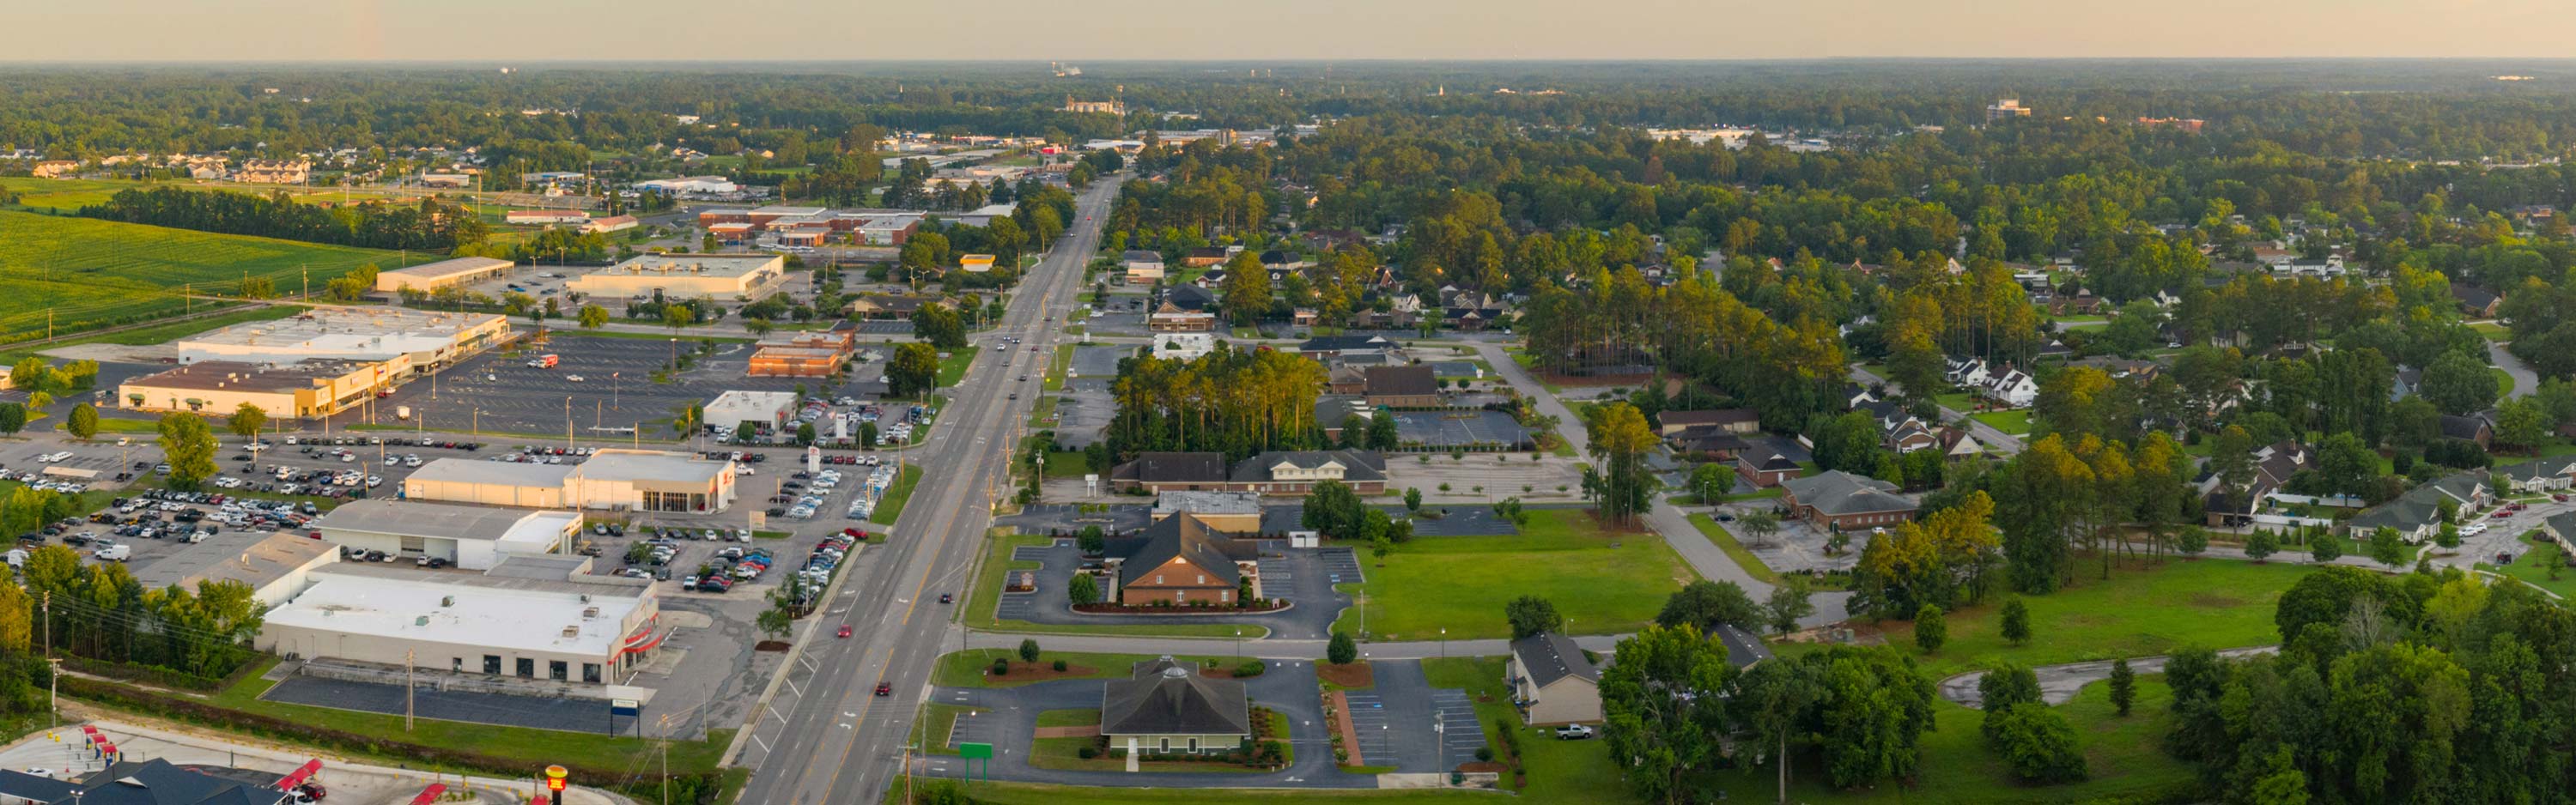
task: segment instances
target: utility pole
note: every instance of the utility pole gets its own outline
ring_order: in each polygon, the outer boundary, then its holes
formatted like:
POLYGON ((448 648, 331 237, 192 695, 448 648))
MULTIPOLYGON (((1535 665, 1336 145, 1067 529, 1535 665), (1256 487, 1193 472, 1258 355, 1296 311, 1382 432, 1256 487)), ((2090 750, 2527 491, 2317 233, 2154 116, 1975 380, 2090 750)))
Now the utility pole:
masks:
POLYGON ((573 421, 570 407, 573 397, 568 395, 565 400, 565 409, 567 432, 567 438, 566 449, 568 454, 574 449, 573 442, 574 438, 573 421))
POLYGON ((406 698, 405 726, 407 733, 413 729, 415 713, 415 662, 413 650, 407 648, 405 659, 406 685, 406 698))

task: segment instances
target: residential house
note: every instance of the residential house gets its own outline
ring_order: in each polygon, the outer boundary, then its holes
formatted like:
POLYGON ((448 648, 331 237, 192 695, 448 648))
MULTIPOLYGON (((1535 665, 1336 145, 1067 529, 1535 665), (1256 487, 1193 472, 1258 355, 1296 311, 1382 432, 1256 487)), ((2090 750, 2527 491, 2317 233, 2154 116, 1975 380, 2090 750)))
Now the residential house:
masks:
POLYGON ((1784 500, 1793 515, 1835 530, 1892 526, 1908 520, 1918 508, 1916 501, 1896 493, 1894 484, 1837 470, 1830 470, 1811 477, 1785 479, 1780 484, 1785 491, 1784 500))
POLYGON ((2018 369, 2007 369, 2002 373, 1991 377, 1977 388, 1978 392, 1987 399, 2007 408, 2025 408, 2033 404, 2040 387, 2033 376, 2018 369))
POLYGON ((2474 318, 2492 319, 2497 316, 2503 298, 2495 292, 2465 284, 2452 284, 2451 292, 2463 313, 2474 318))
POLYGON ((2285 487, 2296 473, 2311 466, 2315 456, 2310 448, 2295 441, 2284 441, 2256 449, 2251 456, 2252 474, 2243 490, 2225 489, 2225 480, 2212 472, 2199 479, 2198 490, 2202 496, 2206 522, 2214 527, 2237 527, 2250 523, 2250 515, 2261 509, 2264 499, 2285 487))
POLYGON ((2389 398, 2391 402, 2402 400, 2419 392, 2423 373, 2422 369, 2409 366, 2400 366, 2395 371, 2389 398))
POLYGON ((1125 280, 1128 284, 1149 285, 1165 278, 1165 262, 1159 253, 1145 250, 1128 250, 1122 254, 1120 264, 1125 273, 1125 280))
POLYGON ((1386 354, 1401 355, 1405 351, 1399 342, 1378 335, 1330 335, 1311 338, 1297 346, 1298 353, 1321 360, 1360 354, 1386 354))
POLYGON ((2461 472, 2418 487, 2393 500, 2370 509, 2346 522, 2348 534, 2364 538, 2382 527, 2394 528, 2407 542, 2421 542, 2435 536, 2446 521, 2441 516, 2441 504, 2448 500, 2462 516, 2468 516, 2492 502, 2492 490, 2487 486, 2483 472, 2461 472))
POLYGON ((2507 479, 2509 491, 2519 493, 2564 492, 2576 486, 2576 456, 2559 456, 2533 460, 2500 468, 2496 473, 2507 479))
POLYGON ((1291 325, 1299 327, 1315 327, 1320 321, 1319 312, 1314 308, 1302 307, 1292 309, 1291 325))
POLYGON ((1513 703, 1527 725, 1599 722, 1604 717, 1599 689, 1600 671, 1572 640, 1556 632, 1543 632, 1511 642, 1505 672, 1513 703))
POLYGON ((1945 460, 1957 460, 1975 457, 1983 454, 1984 446, 1973 437, 1967 428, 1955 426, 1944 426, 1935 433, 1937 449, 1941 450, 1945 460))
POLYGON ((2445 414, 2440 417, 2439 428, 2442 437, 2473 442, 2483 449, 2490 446, 2493 435, 2492 422, 2484 413, 2463 416, 2445 414))
POLYGON ((34 178, 53 179, 68 178, 76 173, 81 163, 75 160, 48 160, 35 163, 31 170, 31 174, 34 178))
POLYGON ((949 301, 947 297, 929 296, 862 295, 853 299, 847 307, 850 314, 863 319, 908 319, 927 304, 945 304, 949 301))
POLYGON ((1740 670, 1773 658, 1773 654, 1758 636, 1731 624, 1722 624, 1710 635, 1727 648, 1727 660, 1730 666, 1740 670))
POLYGON ((1131 759, 1151 754, 1232 752, 1253 735, 1248 695, 1244 682, 1199 675, 1193 668, 1166 656, 1137 665, 1129 677, 1104 682, 1099 731, 1112 749, 1124 751, 1131 759))
POLYGON ((1135 536, 1109 540, 1104 549, 1102 599, 1130 606, 1233 606, 1247 599, 1263 598, 1257 563, 1258 553, 1252 541, 1218 529, 1195 514, 1179 513, 1153 522, 1135 536))
POLYGON ((1228 468, 1221 454, 1210 452, 1148 452, 1111 470, 1109 480, 1113 490, 1140 489, 1159 494, 1174 491, 1239 491, 1281 496, 1305 495, 1320 481, 1335 480, 1364 495, 1383 493, 1387 482, 1387 465, 1381 453, 1358 450, 1326 450, 1318 451, 1272 451, 1252 456, 1228 468))
POLYGON ((1366 391, 1368 366, 1338 363, 1331 366, 1327 373, 1326 388, 1329 393, 1341 395, 1363 395, 1366 391))
POLYGON ((1953 356, 1945 359, 1944 380, 1953 385, 1970 387, 1983 385, 1991 377, 1988 362, 1981 358, 1953 356))
POLYGON ((1679 455, 1706 461, 1735 462, 1739 455, 1752 448, 1752 444, 1741 435, 1727 430, 1720 426, 1702 425, 1667 434, 1663 438, 1673 452, 1679 455))
POLYGON ((1660 435, 1671 436, 1699 427, 1712 427, 1724 432, 1741 435, 1757 432, 1760 427, 1759 413, 1753 409, 1735 408, 1685 411, 1662 411, 1656 417, 1660 435))
POLYGON ((1365 368, 1365 388, 1363 392, 1369 405, 1392 408, 1432 408, 1444 405, 1433 367, 1425 365, 1378 366, 1365 368))
POLYGON ((2568 511, 2548 517, 2542 521, 2539 531, 2553 541, 2562 552, 2576 555, 2576 511, 2568 511))
POLYGON ((268 184, 304 184, 308 182, 311 162, 304 160, 255 160, 247 160, 240 169, 233 174, 232 179, 238 182, 268 184))
POLYGON ((1738 475, 1754 486, 1764 488, 1779 486, 1800 474, 1803 470, 1797 463, 1776 452, 1764 451, 1747 451, 1736 454, 1735 464, 1738 475))

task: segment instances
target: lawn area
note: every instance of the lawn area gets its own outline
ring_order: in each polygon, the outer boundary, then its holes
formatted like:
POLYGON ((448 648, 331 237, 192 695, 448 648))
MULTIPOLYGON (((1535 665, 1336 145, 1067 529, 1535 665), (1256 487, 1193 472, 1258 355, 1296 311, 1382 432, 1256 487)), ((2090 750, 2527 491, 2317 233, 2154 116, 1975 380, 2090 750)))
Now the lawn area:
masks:
POLYGON ((1034 726, 1041 727, 1074 726, 1091 726, 1100 724, 1101 715, 1099 709, 1065 709, 1044 711, 1037 716, 1034 726))
POLYGON ((913 727, 911 743, 920 748, 923 753, 933 755, 955 755, 957 751, 949 746, 949 739, 957 720, 969 713, 982 713, 984 709, 936 702, 924 703, 913 727))
POLYGON ((868 520, 880 525, 892 525, 897 521, 921 477, 922 469, 919 464, 905 464, 896 480, 890 485, 868 520))
POLYGON ((2510 330, 2505 326, 2495 321, 2470 322, 2468 326, 2488 341, 2501 342, 2509 341, 2511 337, 2510 330))
POLYGON ((2510 394, 2515 387, 2515 381, 2511 373, 2501 368, 2490 367, 2490 372, 2495 378, 2497 387, 2501 392, 2510 394))
POLYGON ((936 385, 943 387, 955 385, 961 381, 981 350, 970 347, 952 352, 941 360, 941 367, 937 376, 936 385))
POLYGON ((2020 436, 2030 433, 2030 416, 2028 410, 2009 410, 1974 413, 1969 416, 2009 435, 2020 436))
POLYGON ((1045 471, 1047 479, 1079 479, 1093 471, 1084 452, 1053 452, 1048 455, 1045 471))
POLYGON ((2548 557, 2560 554, 2560 549, 2550 541, 2527 534, 2522 538, 2526 546, 2510 565, 2498 567, 2488 563, 2477 563, 2476 568, 2506 575, 2563 597, 2576 596, 2576 569, 2562 568, 2558 578, 2553 580, 2543 565, 2548 557))
MULTIPOLYGON (((626 768, 651 749, 653 742, 630 737, 608 737, 583 733, 474 724, 421 718, 414 729, 406 733, 401 716, 270 702, 257 698, 276 683, 261 678, 266 666, 243 675, 240 682, 207 698, 208 702, 224 708, 301 722, 316 726, 454 750, 525 759, 532 763, 560 762, 605 769, 626 768)), ((731 730, 716 730, 703 742, 672 742, 668 754, 672 770, 711 771, 731 740, 731 730)), ((392 749, 393 754, 379 754, 383 759, 419 762, 392 749)))
MULTIPOLYGON (((1103 679, 1128 677, 1137 663, 1155 660, 1158 655, 1064 652, 1042 651, 1039 663, 1044 664, 1063 659, 1075 671, 1064 674, 1035 674, 1024 677, 989 677, 988 673, 994 658, 1009 657, 1015 664, 1019 661, 1015 652, 995 647, 945 654, 940 657, 934 670, 933 684, 946 687, 1009 687, 1054 679, 1103 679)), ((1177 658, 1188 663, 1192 658, 1177 658)))
MULTIPOLYGON (((125 180, 72 179, 36 180, 17 178, 0 183, 18 192, 16 206, 34 211, 55 210, 67 214, 85 206, 103 204, 114 194, 126 189, 154 187, 154 183, 125 180)), ((191 184, 169 183, 164 186, 195 188, 191 184)))
POLYGON ((1070 368, 1071 361, 1076 345, 1070 344, 1062 344, 1057 346, 1041 385, 1045 391, 1060 391, 1063 387, 1070 368))
POLYGON ((276 320, 302 314, 311 308, 297 305, 269 305, 237 309, 217 315, 111 333, 61 339, 50 343, 26 345, 0 352, 0 361, 13 366, 17 362, 42 350, 71 345, 98 343, 129 345, 156 345, 219 328, 247 322, 276 320))
POLYGON ((1968 392, 1959 391, 1936 395, 1935 399, 1937 404, 1942 407, 1953 411, 1968 412, 1976 410, 1976 397, 1968 392))
POLYGON ((1042 429, 1048 426, 1055 410, 1062 397, 1054 395, 1038 397, 1033 406, 1029 421, 1030 427, 1042 429))
MULTIPOLYGON (((1770 568, 1748 549, 1743 546, 1726 526, 1717 522, 1708 514, 1695 513, 1690 515, 1690 520, 1700 533, 1724 552, 1750 575, 1766 584, 1777 585, 1781 583, 1781 576, 1770 568)), ((1810 578, 1811 590, 1840 590, 1848 586, 1840 576, 1831 581, 1819 578, 1810 578)))
MULTIPOLYGON (((136 419, 102 416, 97 421, 97 433, 105 434, 158 434, 158 419, 136 419)), ((55 430, 66 430, 70 418, 66 417, 56 425, 55 430)))
MULTIPOLYGON (((1503 601, 1525 594, 1551 599, 1575 635, 1634 631, 1652 620, 1669 594, 1697 577, 1663 540, 1650 533, 1616 533, 1598 528, 1587 511, 1567 509, 1531 510, 1529 523, 1518 536, 1424 537, 1401 546, 1378 565, 1365 550, 1361 552, 1367 583, 1339 585, 1341 589, 1367 596, 1368 637, 1381 640, 1433 639, 1445 627, 1449 639, 1493 638, 1510 634, 1501 612, 1503 601)), ((1343 612, 1333 628, 1359 633, 1361 606, 1343 612)))
MULTIPOLYGON (((9 235, 0 241, 0 276, 11 288, 10 300, 0 306, 0 339, 41 338, 50 308, 56 334, 166 317, 191 307, 178 291, 192 283, 197 293, 230 293, 245 276, 269 278, 281 292, 301 290, 307 269, 315 287, 365 263, 388 269, 403 266, 402 255, 392 252, 0 210, 0 229, 9 235)), ((414 253, 411 263, 426 262, 439 256, 414 253)))
MULTIPOLYGON (((2165 802, 2197 785, 2194 770, 2161 751, 2161 737, 2168 731, 2170 694, 2160 675, 2141 675, 2132 714, 2117 717, 2104 684, 2088 685, 2071 703, 2056 708, 2070 719, 2089 762, 2092 780, 2071 786, 2029 787, 2013 782, 1999 760, 1982 746, 1980 712, 1945 702, 1936 703, 1936 730, 1921 736, 1921 776, 1914 788, 1889 785, 1849 792, 1826 786, 1821 770, 1806 764, 1792 770, 1790 801, 1809 803, 1938 803, 1944 805, 1982 805, 1986 803, 2165 802)), ((1500 730, 1518 729, 1529 787, 1521 792, 1535 803, 1633 803, 1603 740, 1559 741, 1541 729, 1520 727, 1502 685, 1503 661, 1496 657, 1423 660, 1426 677, 1434 688, 1461 688, 1479 700, 1476 706, 1490 746, 1501 752, 1500 730)), ((1770 802, 1777 796, 1777 768, 1765 766, 1719 771, 1714 781, 1727 801, 1770 802)))
MULTIPOLYGON (((1936 678, 2007 661, 2039 665, 2162 654, 2187 645, 2228 648, 2277 643, 2272 602, 2314 567, 2303 563, 2255 563, 2227 560, 2166 561, 2135 569, 2115 567, 2109 580, 2098 578, 2098 565, 2079 556, 2076 586, 2047 595, 2025 597, 2032 624, 2032 639, 2018 648, 2002 639, 1998 622, 2001 597, 1947 615, 1948 640, 1939 653, 1916 658, 1936 678)), ((1888 622, 1886 642, 1911 649, 1913 638, 1911 622, 1888 622)))
MULTIPOLYGON (((1015 561, 1010 558, 1016 547, 1046 545, 1051 540, 1043 535, 1019 535, 1006 529, 994 529, 995 535, 988 538, 985 553, 977 567, 975 584, 968 595, 963 624, 970 628, 1021 632, 1067 634, 1114 634, 1183 637, 1235 637, 1238 627, 1224 624, 1181 624, 1157 623, 1142 617, 1136 624, 1100 625, 1039 624, 1024 621, 996 619, 996 611, 1008 571, 1037 569, 1041 564, 1033 561, 1015 561)), ((1038 595, 1062 595, 1063 579, 1040 579, 1038 595)), ((1267 627, 1246 625, 1239 627, 1243 638, 1267 637, 1267 627)))

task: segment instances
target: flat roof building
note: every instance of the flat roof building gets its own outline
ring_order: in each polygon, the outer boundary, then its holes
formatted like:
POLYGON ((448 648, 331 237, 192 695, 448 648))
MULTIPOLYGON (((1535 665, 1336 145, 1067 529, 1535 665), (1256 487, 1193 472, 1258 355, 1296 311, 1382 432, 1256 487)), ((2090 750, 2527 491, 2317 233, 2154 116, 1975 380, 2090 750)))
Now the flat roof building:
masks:
POLYGON ((603 449, 580 465, 555 465, 444 458, 429 462, 404 480, 404 493, 407 499, 534 508, 680 512, 721 511, 730 505, 736 492, 732 462, 701 459, 689 454, 654 451, 603 449))
POLYGON ((565 285, 568 290, 598 297, 629 297, 732 298, 738 296, 759 297, 784 280, 784 258, 777 255, 730 255, 654 254, 636 257, 573 279, 565 285))
POLYGON ((177 586, 195 593, 202 582, 234 580, 251 588, 255 602, 272 608, 299 594, 313 583, 313 570, 338 561, 341 554, 327 543, 287 533, 274 533, 259 541, 241 549, 231 549, 212 542, 179 545, 178 552, 140 567, 133 575, 145 588, 156 589, 177 586))
POLYGON ((721 433, 732 433, 745 421, 755 422, 774 433, 779 432, 794 415, 798 406, 798 395, 790 392, 773 392, 729 390, 720 394, 704 407, 703 420, 707 426, 721 433))
POLYGON ((641 666, 659 644, 658 600, 649 587, 560 584, 546 588, 489 585, 361 575, 321 574, 311 587, 266 615, 256 648, 274 653, 403 666, 408 652, 412 666, 455 672, 599 684, 619 683, 641 666))
POLYGON ((228 414, 246 402, 274 417, 325 417, 367 401, 375 390, 391 387, 398 379, 411 374, 408 354, 385 360, 311 359, 277 366, 226 360, 203 361, 127 380, 118 387, 118 400, 129 409, 228 414))
POLYGON ((398 293, 407 289, 425 292, 501 276, 515 265, 510 261, 484 257, 463 257, 381 272, 377 275, 375 291, 387 293, 398 293))
POLYGON ((410 558, 437 558, 468 570, 488 570, 507 556, 525 554, 543 555, 564 549, 582 528, 583 516, 577 511, 534 511, 380 499, 360 499, 341 505, 309 525, 330 545, 380 551, 410 558))
POLYGON ((386 360, 407 355, 414 370, 445 364, 505 340, 510 330, 506 318, 497 314, 436 312, 387 307, 317 307, 302 315, 286 319, 244 323, 175 341, 180 364, 211 360, 226 360, 270 364, 285 364, 315 358, 386 360))

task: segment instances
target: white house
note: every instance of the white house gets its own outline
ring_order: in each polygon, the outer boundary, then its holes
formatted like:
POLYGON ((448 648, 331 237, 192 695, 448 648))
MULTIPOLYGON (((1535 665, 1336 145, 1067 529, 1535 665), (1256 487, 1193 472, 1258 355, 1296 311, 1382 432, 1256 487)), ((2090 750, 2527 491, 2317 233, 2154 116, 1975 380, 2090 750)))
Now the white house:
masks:
POLYGON ((2008 369, 2002 374, 1990 378, 1979 387, 1983 395, 1992 400, 2011 408, 2023 408, 2033 404, 2039 389, 2037 381, 2027 373, 2017 369, 2008 369))

